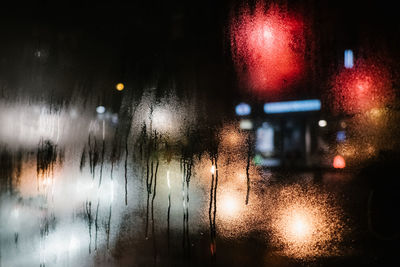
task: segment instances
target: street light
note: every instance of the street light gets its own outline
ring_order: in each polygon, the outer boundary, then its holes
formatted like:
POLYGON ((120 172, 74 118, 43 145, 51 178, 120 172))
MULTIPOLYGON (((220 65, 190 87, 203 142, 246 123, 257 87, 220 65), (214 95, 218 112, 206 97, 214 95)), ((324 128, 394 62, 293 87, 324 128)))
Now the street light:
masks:
POLYGON ((325 120, 319 120, 318 123, 319 127, 326 127, 327 125, 327 121, 325 120))
POLYGON ((100 106, 96 107, 96 112, 99 114, 103 114, 106 110, 107 109, 103 106, 100 106))
POLYGON ((119 91, 125 90, 124 89, 124 84, 123 83, 119 83, 116 85, 116 89, 119 91))

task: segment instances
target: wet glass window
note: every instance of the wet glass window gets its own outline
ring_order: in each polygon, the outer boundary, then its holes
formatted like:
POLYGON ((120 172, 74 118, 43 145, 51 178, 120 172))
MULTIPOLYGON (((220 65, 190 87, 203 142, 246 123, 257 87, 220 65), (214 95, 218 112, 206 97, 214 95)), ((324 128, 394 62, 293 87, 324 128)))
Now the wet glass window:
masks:
POLYGON ((399 122, 400 24, 394 3, 302 0, 170 1, 95 2, 43 1, 2 8, 0 30, 0 267, 51 266, 396 266, 400 234, 397 217, 399 207, 397 166, 400 159, 399 122))

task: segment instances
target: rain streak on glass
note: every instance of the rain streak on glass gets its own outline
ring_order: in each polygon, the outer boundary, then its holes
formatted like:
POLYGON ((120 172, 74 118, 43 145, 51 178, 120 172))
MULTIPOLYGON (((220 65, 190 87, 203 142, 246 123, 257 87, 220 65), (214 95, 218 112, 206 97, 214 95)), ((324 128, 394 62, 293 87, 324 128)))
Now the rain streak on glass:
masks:
POLYGON ((0 266, 273 266, 346 266, 371 265, 392 266, 389 261, 397 256, 397 245, 400 234, 395 212, 399 204, 397 171, 400 158, 398 92, 400 63, 397 15, 381 4, 373 3, 363 6, 337 1, 196 1, 183 4, 176 0, 167 3, 139 2, 83 5, 79 8, 47 1, 31 7, 21 5, 18 17, 5 10, 2 15, 0 51, 0 266))

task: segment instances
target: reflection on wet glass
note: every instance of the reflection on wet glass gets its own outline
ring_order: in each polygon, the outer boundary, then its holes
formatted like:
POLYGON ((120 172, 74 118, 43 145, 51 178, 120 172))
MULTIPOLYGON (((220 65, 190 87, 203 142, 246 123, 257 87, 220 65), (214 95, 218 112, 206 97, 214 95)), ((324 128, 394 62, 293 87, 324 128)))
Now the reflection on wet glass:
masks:
POLYGON ((364 41, 351 40, 336 47, 336 23, 326 12, 336 12, 329 4, 312 1, 257 1, 238 3, 230 1, 213 4, 220 9, 203 2, 194 8, 169 3, 158 10, 151 4, 148 11, 139 5, 134 12, 95 30, 96 20, 88 20, 80 27, 43 22, 23 23, 4 35, 15 41, 0 44, 0 266, 221 266, 341 265, 342 261, 376 263, 398 240, 398 228, 393 217, 397 201, 398 178, 390 174, 390 170, 397 170, 399 142, 396 60, 395 56, 364 41), (203 22, 209 12, 213 15, 209 23, 203 22))

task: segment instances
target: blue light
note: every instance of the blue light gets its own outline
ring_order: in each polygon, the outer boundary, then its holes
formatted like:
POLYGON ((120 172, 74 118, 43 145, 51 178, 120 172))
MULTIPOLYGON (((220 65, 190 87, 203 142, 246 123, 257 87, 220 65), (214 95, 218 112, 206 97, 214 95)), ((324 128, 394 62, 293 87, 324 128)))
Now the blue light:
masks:
POLYGON ((312 99, 310 100, 288 101, 284 102, 280 102, 268 103, 264 104, 264 112, 268 114, 280 113, 297 112, 316 111, 321 109, 321 104, 320 100, 316 99, 312 99))
POLYGON ((344 64, 345 68, 352 68, 354 65, 354 60, 353 51, 351 50, 345 50, 344 53, 344 64))
POLYGON ((246 103, 241 103, 239 104, 235 107, 235 111, 238 116, 242 116, 249 115, 251 113, 251 109, 250 105, 249 105, 246 103))
POLYGON ((346 135, 345 131, 338 131, 336 136, 336 140, 339 142, 342 142, 346 140, 346 135))

